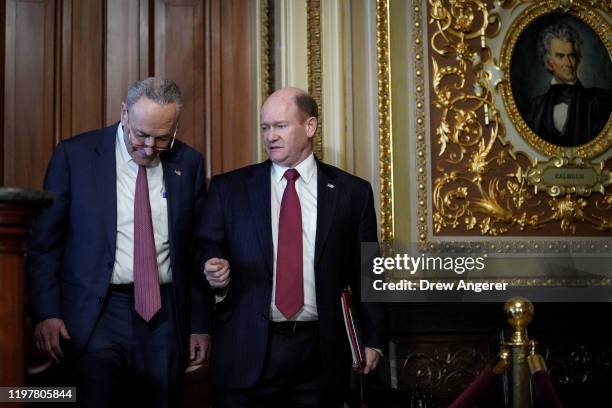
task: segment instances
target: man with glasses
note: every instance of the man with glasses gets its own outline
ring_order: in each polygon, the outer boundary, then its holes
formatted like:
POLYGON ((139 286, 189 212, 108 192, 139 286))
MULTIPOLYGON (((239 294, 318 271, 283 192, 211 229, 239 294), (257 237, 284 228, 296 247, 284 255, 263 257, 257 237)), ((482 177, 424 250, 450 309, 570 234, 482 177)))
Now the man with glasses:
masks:
POLYGON ((34 321, 36 346, 61 365, 77 388, 77 399, 81 405, 102 407, 119 406, 130 401, 139 406, 176 406, 181 377, 188 363, 199 364, 207 359, 210 343, 208 334, 209 296, 201 276, 192 274, 191 242, 195 232, 195 221, 204 217, 205 181, 202 155, 176 139, 179 116, 182 104, 181 92, 174 82, 158 78, 148 78, 132 84, 121 107, 121 122, 59 142, 49 164, 43 188, 55 194, 54 205, 43 212, 34 224, 27 260, 28 291, 34 321))

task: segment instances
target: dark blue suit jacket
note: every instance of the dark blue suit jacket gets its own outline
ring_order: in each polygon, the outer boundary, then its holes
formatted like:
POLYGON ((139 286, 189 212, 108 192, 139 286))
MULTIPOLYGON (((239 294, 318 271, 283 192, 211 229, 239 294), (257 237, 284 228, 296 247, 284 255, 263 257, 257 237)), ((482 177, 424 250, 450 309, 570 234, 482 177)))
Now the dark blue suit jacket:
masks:
MULTIPOLYGON (((115 147, 117 124, 106 128, 85 133, 66 140, 58 144, 50 161, 44 183, 44 189, 55 194, 54 205, 42 212, 34 224, 26 262, 28 294, 34 323, 49 318, 63 318, 72 339, 66 344, 67 358, 74 357, 86 344, 100 313, 109 287, 115 257, 117 222, 116 160, 115 147)), ((191 248, 195 220, 204 217, 202 212, 205 199, 205 178, 202 154, 176 140, 173 150, 161 154, 165 186, 167 190, 171 265, 178 326, 183 352, 188 344, 189 333, 208 333, 209 304, 206 286, 200 275, 195 273, 191 248)))
MULTIPOLYGON (((230 263, 230 281, 226 297, 217 307, 213 332, 213 347, 211 357, 211 370, 213 382, 217 387, 238 388, 249 387, 255 383, 262 371, 266 352, 273 281, 273 248, 271 222, 271 209, 270 160, 215 177, 211 183, 206 203, 206 216, 198 229, 204 231, 198 258, 200 264, 213 257, 226 258, 230 263)), ((385 312, 381 305, 359 303, 360 277, 360 242, 377 242, 377 232, 372 190, 369 183, 336 168, 317 161, 318 174, 317 219, 315 250, 315 277, 323 382, 327 387, 334 388, 345 383, 350 371, 351 357, 343 321, 340 299, 342 289, 349 285, 353 288, 359 309, 365 345, 384 349, 385 312)))

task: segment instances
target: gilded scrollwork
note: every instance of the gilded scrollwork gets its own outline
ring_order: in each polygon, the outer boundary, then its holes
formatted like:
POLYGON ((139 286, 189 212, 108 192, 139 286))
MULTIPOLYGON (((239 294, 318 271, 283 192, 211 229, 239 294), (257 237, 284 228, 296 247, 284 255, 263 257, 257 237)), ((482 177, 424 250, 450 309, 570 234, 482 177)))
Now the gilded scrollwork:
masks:
POLYGON ((323 159, 323 135, 322 131, 323 127, 322 123, 324 119, 323 117, 322 96, 322 74, 321 43, 321 9, 320 0, 307 0, 307 28, 308 34, 307 38, 308 70, 308 90, 319 106, 319 124, 315 136, 313 149, 318 158, 323 159))
POLYGON ((428 150, 425 138, 426 128, 425 118, 427 106, 425 99, 425 82, 423 73, 425 69, 424 47, 427 43, 421 40, 424 36, 424 30, 422 22, 425 21, 426 11, 425 7, 421 7, 422 2, 418 0, 413 0, 413 14, 412 29, 414 41, 412 50, 414 56, 413 65, 415 92, 416 90, 414 119, 417 136, 416 146, 417 158, 417 210, 417 229, 419 242, 422 246, 426 244, 429 231, 429 227, 427 220, 429 217, 429 209, 427 205, 428 199, 428 193, 426 187, 428 184, 428 175, 426 170, 428 165, 427 152, 428 150))
POLYGON ((270 95, 274 88, 274 63, 272 54, 273 50, 274 36, 274 4, 269 0, 262 0, 260 3, 259 16, 261 25, 260 36, 260 53, 261 57, 260 69, 261 75, 260 79, 261 85, 261 100, 265 100, 270 95))
POLYGON ((381 236, 382 243, 392 243, 394 238, 393 225, 392 178, 391 120, 390 115, 391 97, 390 80, 389 41, 389 0, 377 0, 377 19, 376 23, 377 39, 377 61, 379 84, 378 111, 380 157, 379 168, 381 183, 380 188, 381 236))
MULTIPOLYGON (((530 144, 553 158, 543 163, 513 147, 506 134, 506 126, 513 126, 503 120, 496 97, 499 92, 508 92, 508 50, 513 45, 504 40, 506 48, 499 61, 487 45, 487 39, 498 34, 500 21, 498 14, 500 9, 527 5, 526 24, 534 18, 552 10, 570 11, 593 26, 600 35, 606 30, 596 15, 596 10, 609 11, 612 3, 599 1, 499 1, 494 4, 481 0, 429 0, 429 15, 432 103, 432 133, 435 137, 432 147, 432 216, 434 233, 461 232, 466 234, 495 236, 555 226, 559 234, 595 234, 612 229, 610 211, 612 207, 610 171, 604 162, 591 165, 587 160, 609 148, 612 137, 611 120, 600 135, 588 144, 569 151, 544 141, 531 132, 530 144), (551 171, 556 162, 563 162, 562 171, 551 171)), ((511 116, 520 117, 510 96, 506 108, 511 116)), ((521 119, 514 122, 525 126, 521 119)), ((609 46, 609 35, 604 40, 609 46)))
POLYGON ((577 157, 570 158, 566 157, 553 157, 549 160, 544 162, 535 161, 533 165, 528 168, 526 176, 530 186, 533 186, 536 193, 540 190, 545 190, 552 197, 557 197, 561 195, 568 194, 577 195, 585 197, 589 197, 593 192, 605 194, 605 188, 612 185, 612 172, 604 167, 603 163, 596 165, 585 163, 581 158, 577 157))

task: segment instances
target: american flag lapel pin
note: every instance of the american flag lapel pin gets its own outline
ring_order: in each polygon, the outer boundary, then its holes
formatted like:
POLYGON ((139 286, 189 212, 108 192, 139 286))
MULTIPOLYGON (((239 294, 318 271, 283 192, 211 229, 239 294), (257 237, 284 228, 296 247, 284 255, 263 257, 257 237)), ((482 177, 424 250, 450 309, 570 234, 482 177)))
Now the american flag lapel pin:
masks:
POLYGON ((181 176, 181 174, 182 174, 180 169, 175 169, 174 172, 177 176, 181 176))

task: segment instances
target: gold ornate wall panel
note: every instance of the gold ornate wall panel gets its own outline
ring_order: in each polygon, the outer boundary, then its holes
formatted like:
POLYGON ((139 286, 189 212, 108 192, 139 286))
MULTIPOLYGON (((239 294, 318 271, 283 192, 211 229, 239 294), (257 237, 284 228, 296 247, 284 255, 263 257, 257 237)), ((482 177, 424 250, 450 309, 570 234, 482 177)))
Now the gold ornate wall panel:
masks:
POLYGON ((322 138, 323 120, 322 92, 321 53, 321 9, 320 0, 309 0, 307 1, 308 59, 308 91, 316 101, 319 108, 319 116, 318 120, 319 124, 315 135, 314 144, 314 153, 321 159, 323 159, 323 142, 322 138))
POLYGON ((392 241, 394 236, 393 219, 393 186, 392 169, 393 155, 391 133, 391 92, 390 83, 391 79, 389 53, 390 55, 389 42, 389 7, 388 0, 377 0, 377 37, 378 95, 379 127, 379 152, 380 158, 379 169, 381 182, 380 187, 381 239, 384 243, 392 241))
MULTIPOLYGON (((612 51, 611 22, 612 2, 567 0, 511 1, 447 0, 412 1, 406 7, 407 38, 396 38, 394 26, 383 20, 393 0, 378 0, 379 97, 381 158, 381 221, 384 240, 417 241, 424 243, 460 239, 464 240, 525 237, 523 243, 536 241, 541 237, 609 237, 612 229, 612 121, 609 116, 612 75, 610 56, 612 51), (564 130, 553 139, 553 132, 541 130, 533 119, 539 93, 547 94, 552 78, 537 56, 537 38, 549 25, 570 25, 578 35, 574 71, 586 92, 598 95, 605 116, 599 115, 600 127, 590 124, 587 131, 570 135, 568 114, 564 130), (402 133, 386 122, 389 109, 384 103, 393 95, 409 89, 397 89, 381 55, 390 48, 385 38, 390 42, 403 41, 408 43, 408 62, 404 69, 410 81, 411 101, 407 114, 411 123, 402 133), (398 219, 383 204, 392 208, 394 185, 402 180, 394 169, 408 155, 415 157, 414 165, 400 175, 417 181, 411 189, 413 197, 413 234, 409 238, 391 235, 398 219), (410 139, 410 152, 391 151, 393 137, 410 139)), ((596 123, 595 116, 589 116, 590 123, 596 123)), ((396 70, 391 53, 390 65, 396 70)))
POLYGON ((260 34, 261 41, 260 41, 261 87, 260 93, 262 102, 274 91, 274 59, 273 55, 274 33, 274 5, 273 0, 261 0, 259 14, 261 31, 260 34))

